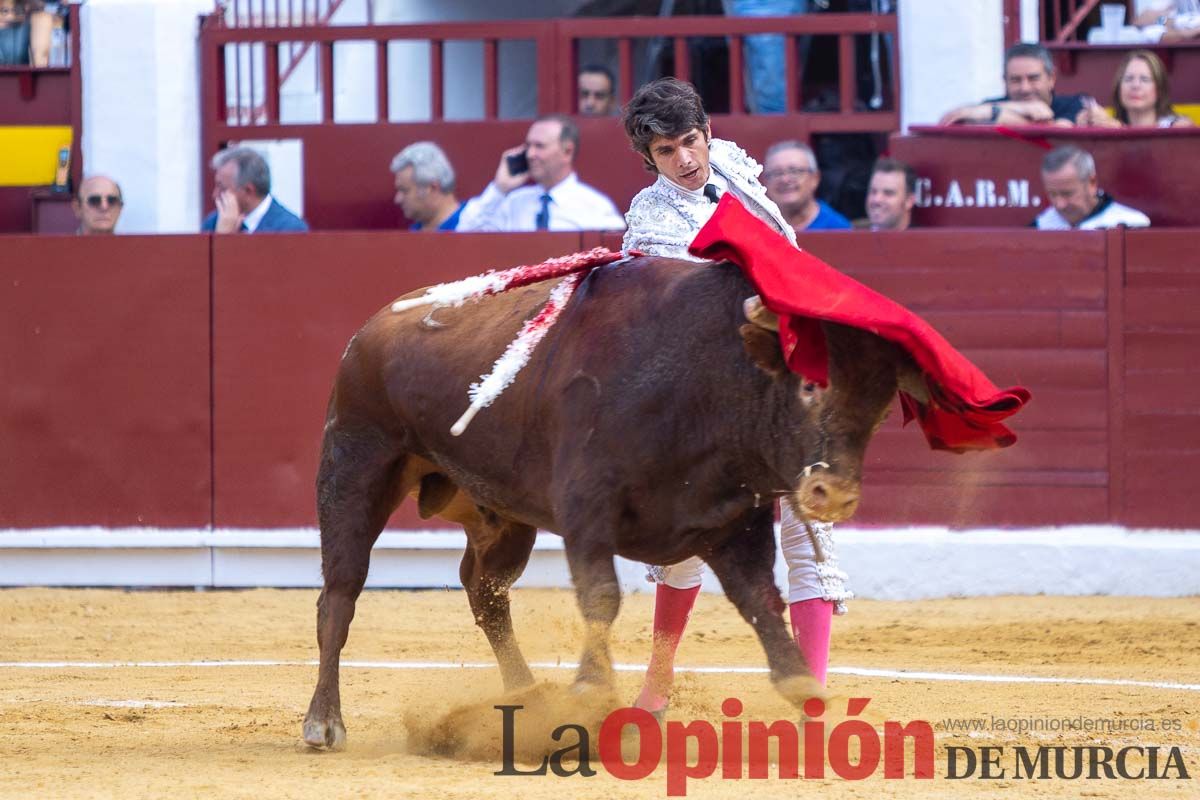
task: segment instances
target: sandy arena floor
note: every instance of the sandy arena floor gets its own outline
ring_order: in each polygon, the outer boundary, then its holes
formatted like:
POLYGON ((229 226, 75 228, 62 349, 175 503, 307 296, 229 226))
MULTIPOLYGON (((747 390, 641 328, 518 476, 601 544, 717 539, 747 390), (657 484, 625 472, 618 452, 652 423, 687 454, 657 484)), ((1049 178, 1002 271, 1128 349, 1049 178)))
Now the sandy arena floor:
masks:
MULTIPOLYGON (((356 797, 485 798, 666 797, 665 765, 642 781, 617 781, 595 762, 596 777, 496 777, 499 762, 454 760, 410 753, 418 731, 444 712, 473 702, 488 710, 501 691, 497 670, 460 667, 424 669, 343 667, 341 678, 349 747, 342 753, 315 753, 299 745, 300 725, 317 672, 311 665, 206 666, 179 662, 247 660, 307 662, 315 658, 314 591, 140 592, 29 589, 0 591, 0 790, 1 797, 356 797), (158 665, 81 667, 79 662, 153 662, 158 665)), ((1200 598, 1175 599, 1009 597, 900 603, 855 601, 849 616, 835 620, 831 689, 836 710, 850 697, 872 698, 864 717, 880 728, 885 720, 928 720, 936 732, 935 779, 884 780, 881 769, 869 780, 800 779, 722 780, 718 777, 688 782, 688 797, 994 797, 1200 797, 1200 598), (1130 745, 1178 747, 1191 780, 1013 780, 1014 746, 1130 745), (1192 688, 1095 684, 986 682, 836 673, 849 668, 1182 683, 1192 688), (1005 780, 947 780, 946 746, 1005 746, 1005 780), (1125 730, 1042 732, 948 730, 946 719, 991 720, 1112 719, 1125 730)), ((459 591, 368 592, 361 601, 344 660, 397 662, 491 662, 491 654, 459 591)), ((721 701, 733 695, 746 704, 740 720, 798 719, 762 674, 681 674, 671 719, 722 722, 721 701)), ((750 631, 721 596, 703 595, 680 653, 680 665, 762 667, 765 660, 750 631)), ((570 593, 527 590, 513 596, 518 635, 531 662, 575 661, 581 627, 570 593)), ((616 661, 640 664, 649 649, 650 597, 627 598, 615 632, 616 661)), ((543 668, 536 675, 561 687, 570 682, 569 670, 543 668)), ((635 696, 639 675, 622 671, 619 686, 623 699, 635 696)), ((490 711, 478 725, 498 725, 499 712, 490 711)))

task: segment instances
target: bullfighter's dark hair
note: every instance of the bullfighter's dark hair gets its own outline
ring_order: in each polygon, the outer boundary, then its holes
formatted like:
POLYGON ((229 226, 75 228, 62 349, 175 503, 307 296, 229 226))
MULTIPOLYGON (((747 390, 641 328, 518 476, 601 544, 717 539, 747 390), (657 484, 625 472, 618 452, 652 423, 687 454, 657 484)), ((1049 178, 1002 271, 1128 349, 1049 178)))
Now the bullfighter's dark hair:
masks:
POLYGON ((656 136, 676 138, 694 129, 706 131, 709 119, 699 95, 692 84, 670 77, 657 79, 640 87, 625 108, 622 121, 633 149, 643 157, 647 170, 658 172, 650 153, 650 144, 656 136))
POLYGON ((917 176, 915 170, 909 165, 896 159, 885 157, 878 158, 872 168, 871 175, 878 173, 904 173, 907 194, 911 195, 915 194, 917 176))

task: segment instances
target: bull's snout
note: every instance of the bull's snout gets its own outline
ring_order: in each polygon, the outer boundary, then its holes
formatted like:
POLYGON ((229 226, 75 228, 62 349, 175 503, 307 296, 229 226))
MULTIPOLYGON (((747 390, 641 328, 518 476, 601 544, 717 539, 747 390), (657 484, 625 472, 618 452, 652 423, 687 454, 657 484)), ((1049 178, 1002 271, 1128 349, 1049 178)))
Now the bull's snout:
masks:
POLYGON ((846 479, 830 473, 817 473, 804 478, 797 492, 798 505, 804 516, 811 520, 823 522, 842 522, 852 517, 860 500, 860 487, 858 482, 846 479))

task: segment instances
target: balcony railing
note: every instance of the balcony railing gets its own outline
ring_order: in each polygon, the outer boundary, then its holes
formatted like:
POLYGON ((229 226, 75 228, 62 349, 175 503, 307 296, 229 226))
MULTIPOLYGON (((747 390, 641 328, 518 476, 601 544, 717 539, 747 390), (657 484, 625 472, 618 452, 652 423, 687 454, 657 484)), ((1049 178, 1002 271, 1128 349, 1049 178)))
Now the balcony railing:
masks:
MULTIPOLYGON (((575 80, 581 43, 591 39, 615 41, 619 99, 627 100, 635 89, 635 44, 642 40, 654 41, 673 56, 672 74, 687 79, 691 74, 688 40, 723 37, 728 43, 729 110, 733 115, 746 114, 747 78, 744 72, 745 38, 760 34, 778 34, 785 38, 785 113, 798 113, 804 102, 798 52, 800 37, 834 37, 837 41, 836 111, 826 110, 807 119, 811 130, 887 132, 898 128, 899 85, 897 21, 895 15, 817 14, 775 18, 702 17, 577 19, 357 26, 228 24, 229 7, 224 15, 214 15, 205 25, 201 39, 205 95, 204 118, 221 127, 276 126, 289 124, 280 118, 280 91, 310 49, 316 52, 314 86, 320 95, 319 122, 334 123, 335 45, 353 42, 374 45, 375 122, 390 120, 389 91, 392 79, 390 42, 423 43, 428 51, 428 118, 430 122, 446 121, 447 45, 468 40, 482 44, 482 69, 476 80, 482 94, 482 120, 498 119, 501 82, 499 53, 502 45, 531 42, 535 49, 536 113, 572 113, 576 111, 575 80), (873 111, 856 107, 856 37, 889 35, 885 67, 889 78, 873 111)), ((259 0, 258 6, 275 6, 274 0, 259 0)))

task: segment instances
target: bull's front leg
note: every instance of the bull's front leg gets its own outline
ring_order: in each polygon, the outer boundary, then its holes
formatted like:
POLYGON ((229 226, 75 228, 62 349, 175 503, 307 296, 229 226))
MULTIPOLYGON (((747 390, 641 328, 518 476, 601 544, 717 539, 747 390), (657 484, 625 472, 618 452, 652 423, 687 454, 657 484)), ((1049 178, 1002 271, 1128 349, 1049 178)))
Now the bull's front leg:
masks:
POLYGON ((614 552, 611 545, 600 543, 600 536, 589 538, 585 533, 565 539, 565 548, 568 564, 578 603, 585 621, 585 643, 575 683, 577 687, 595 686, 611 689, 615 683, 610 647, 611 628, 619 610, 620 602, 620 589, 614 565, 614 552))
POLYGON ((722 584, 725 594, 755 631, 765 651, 772 681, 783 696, 799 708, 807 698, 823 695, 822 686, 813 677, 793 639, 789 634, 783 618, 786 605, 774 580, 775 543, 772 508, 754 510, 741 519, 723 540, 705 559, 722 584))

